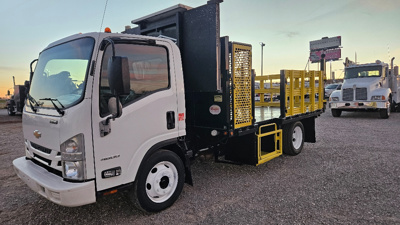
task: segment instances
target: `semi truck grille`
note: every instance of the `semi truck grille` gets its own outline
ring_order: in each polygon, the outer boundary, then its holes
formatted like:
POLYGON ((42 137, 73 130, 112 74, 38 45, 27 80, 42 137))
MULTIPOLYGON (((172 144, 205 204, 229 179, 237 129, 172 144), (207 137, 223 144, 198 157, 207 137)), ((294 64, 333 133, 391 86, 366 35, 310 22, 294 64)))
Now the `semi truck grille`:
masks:
POLYGON ((353 89, 351 88, 346 88, 348 89, 343 89, 343 101, 353 101, 353 89))
POLYGON ((367 100, 367 88, 356 88, 356 100, 367 100))

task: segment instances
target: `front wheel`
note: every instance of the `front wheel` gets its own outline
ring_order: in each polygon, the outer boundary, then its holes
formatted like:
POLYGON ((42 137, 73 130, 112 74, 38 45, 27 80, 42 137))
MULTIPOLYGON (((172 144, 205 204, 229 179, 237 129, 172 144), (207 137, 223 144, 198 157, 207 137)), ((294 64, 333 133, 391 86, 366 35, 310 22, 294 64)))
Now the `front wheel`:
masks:
POLYGON ((335 109, 331 109, 332 116, 335 117, 340 117, 342 112, 341 110, 335 109))
POLYGON ((129 195, 131 200, 136 207, 144 211, 153 212, 157 212, 165 209, 172 205, 178 198, 183 188, 185 172, 183 162, 174 152, 166 150, 161 150, 150 156, 150 157, 142 166, 137 175, 137 178, 133 190, 131 190, 129 195))
POLYGON ((298 121, 292 124, 288 125, 288 127, 284 128, 283 133, 284 131, 283 138, 283 152, 286 154, 291 155, 295 155, 299 154, 302 150, 304 144, 305 134, 304 127, 302 123, 298 121))
POLYGON ((15 108, 10 105, 7 106, 7 111, 9 116, 14 116, 15 114, 14 109, 12 108, 15 108))
POLYGON ((392 100, 391 96, 389 99, 390 107, 390 111, 392 112, 396 112, 396 103, 392 100))
POLYGON ((385 108, 387 109, 381 109, 379 110, 380 118, 384 119, 388 119, 390 114, 390 108, 385 108))

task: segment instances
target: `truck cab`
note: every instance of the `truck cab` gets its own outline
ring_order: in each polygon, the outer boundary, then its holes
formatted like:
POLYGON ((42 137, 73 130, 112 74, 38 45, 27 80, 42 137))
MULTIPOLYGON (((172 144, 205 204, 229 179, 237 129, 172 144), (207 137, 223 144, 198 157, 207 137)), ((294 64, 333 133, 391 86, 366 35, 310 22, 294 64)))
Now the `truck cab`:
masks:
MULTIPOLYGON (((51 44, 41 52, 32 80, 27 105, 24 110, 23 127, 25 142, 25 157, 13 161, 18 175, 34 190, 52 201, 65 206, 76 206, 96 202, 96 194, 107 192, 108 189, 130 184, 134 181, 142 161, 146 159, 156 145, 157 149, 167 146, 176 145, 173 149, 180 149, 177 145, 178 138, 185 135, 184 115, 179 120, 178 115, 185 112, 182 69, 179 50, 171 40, 124 34, 98 33, 73 35, 51 44), (110 86, 109 76, 113 76, 110 62, 120 56, 126 61, 125 84, 127 91, 117 94, 110 86), (119 119, 109 109, 110 99, 116 99, 120 108, 119 119)), ((184 157, 182 152, 176 152, 173 156, 182 158, 179 165, 169 164, 169 168, 159 168, 165 176, 159 173, 154 174, 159 179, 165 178, 164 184, 173 187, 162 189, 163 193, 157 197, 177 194, 175 190, 184 181, 183 168, 184 157)), ((152 191, 151 195, 155 196, 157 191, 152 191)))
POLYGON ((390 70, 388 64, 387 64, 378 60, 374 63, 360 64, 349 63, 345 68, 345 75, 342 90, 333 91, 330 97, 330 102, 329 102, 332 114, 335 117, 339 117, 343 111, 379 111, 381 118, 388 118, 391 112, 397 107, 398 101, 396 89, 392 91, 393 86, 397 87, 399 82, 397 74, 394 74, 394 69, 390 70))

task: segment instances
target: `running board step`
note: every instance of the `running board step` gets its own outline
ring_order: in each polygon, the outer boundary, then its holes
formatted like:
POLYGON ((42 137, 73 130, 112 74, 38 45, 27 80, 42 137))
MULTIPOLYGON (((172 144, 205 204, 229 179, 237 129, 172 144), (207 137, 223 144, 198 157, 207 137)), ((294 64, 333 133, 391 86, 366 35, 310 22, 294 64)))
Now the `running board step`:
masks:
POLYGON ((259 131, 257 135, 256 133, 257 139, 257 143, 258 161, 257 166, 275 158, 281 155, 282 155, 282 129, 277 129, 277 125, 274 123, 270 123, 272 124, 267 124, 259 127, 259 131), (265 137, 270 136, 273 135, 275 146, 274 148, 275 150, 271 152, 263 152, 262 149, 262 138, 265 137), (272 131, 264 132, 263 134, 263 130, 271 130, 272 128, 272 131))

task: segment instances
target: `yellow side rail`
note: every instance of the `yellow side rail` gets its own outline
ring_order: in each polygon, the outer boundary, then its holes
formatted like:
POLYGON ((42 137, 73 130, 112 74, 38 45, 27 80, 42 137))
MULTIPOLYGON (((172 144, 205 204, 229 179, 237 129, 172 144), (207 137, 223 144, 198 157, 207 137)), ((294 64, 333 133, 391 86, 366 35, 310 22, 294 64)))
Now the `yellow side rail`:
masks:
MULTIPOLYGON (((285 95, 286 103, 285 101, 286 116, 291 116, 308 112, 311 112, 323 108, 323 90, 324 86, 323 71, 308 71, 310 72, 299 70, 282 70, 285 77, 285 95), (304 98, 309 95, 308 99, 304 98), (318 97, 316 98, 317 93, 318 97)), ((255 80, 260 82, 260 89, 256 89, 255 93, 260 95, 260 102, 255 102, 255 106, 280 107, 280 102, 277 97, 280 93, 280 87, 279 83, 281 78, 281 74, 273 74, 275 75, 257 76, 256 75, 255 80), (267 97, 267 101, 263 100, 266 95, 267 97), (265 87, 266 83, 269 87, 265 87)))
POLYGON ((258 161, 257 166, 266 162, 281 155, 282 155, 282 131, 281 129, 277 129, 277 125, 274 123, 269 124, 263 125, 259 127, 259 131, 257 135, 258 147, 258 161), (263 153, 261 147, 261 138, 270 135, 274 135, 274 137, 275 151, 267 153, 263 153), (263 133, 262 132, 262 128, 268 127, 269 126, 274 126, 274 130, 269 132, 263 133))

